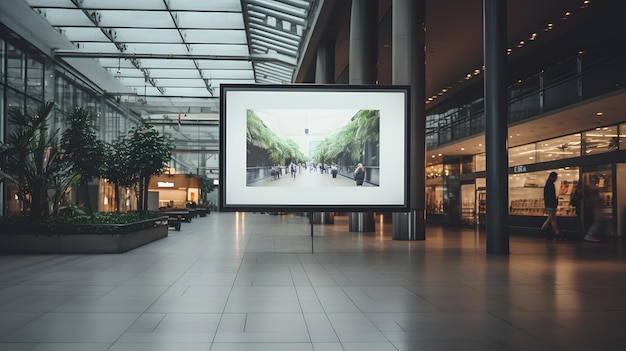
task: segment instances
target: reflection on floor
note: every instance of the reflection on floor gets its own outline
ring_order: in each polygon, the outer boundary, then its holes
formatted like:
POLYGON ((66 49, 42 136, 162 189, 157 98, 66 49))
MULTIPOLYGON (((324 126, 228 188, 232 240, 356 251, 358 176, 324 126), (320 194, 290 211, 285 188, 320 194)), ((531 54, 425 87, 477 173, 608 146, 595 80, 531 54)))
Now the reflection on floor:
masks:
POLYGON ((510 255, 486 255, 483 233, 470 229, 428 227, 426 241, 391 241, 391 223, 378 219, 375 233, 348 232, 347 216, 335 216, 335 224, 315 225, 313 239, 305 216, 215 212, 184 224, 181 232, 171 231, 169 237, 121 255, 0 255, 0 350, 114 350, 188 350, 273 350, 536 350, 623 350, 626 342, 626 258, 620 245, 554 241, 511 235, 510 255))

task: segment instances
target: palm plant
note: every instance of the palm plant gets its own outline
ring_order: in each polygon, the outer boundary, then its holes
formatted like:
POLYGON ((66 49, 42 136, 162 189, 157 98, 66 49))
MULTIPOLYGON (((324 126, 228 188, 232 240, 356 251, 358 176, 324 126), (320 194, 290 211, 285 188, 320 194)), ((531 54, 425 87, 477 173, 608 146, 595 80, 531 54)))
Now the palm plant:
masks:
POLYGON ((54 102, 46 102, 34 114, 24 113, 16 108, 10 108, 9 113, 9 121, 13 128, 9 133, 5 142, 0 145, 0 155, 3 163, 0 169, 0 175, 16 185, 18 199, 24 203, 24 210, 30 209, 30 216, 35 219, 46 219, 57 212, 59 202, 77 173, 72 171, 72 166, 59 147, 58 130, 50 131, 48 122, 54 107, 54 102))

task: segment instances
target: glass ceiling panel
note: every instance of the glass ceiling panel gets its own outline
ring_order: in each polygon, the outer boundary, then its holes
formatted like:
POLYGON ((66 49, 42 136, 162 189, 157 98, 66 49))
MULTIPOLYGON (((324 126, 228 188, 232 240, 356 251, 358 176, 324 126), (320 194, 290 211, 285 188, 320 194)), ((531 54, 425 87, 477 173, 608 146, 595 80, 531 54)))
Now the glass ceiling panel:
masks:
POLYGON ((71 1, 72 0, 26 0, 26 2, 29 6, 34 7, 67 7, 71 8, 75 7, 71 1))
POLYGON ((206 109, 215 113, 219 108, 218 100, 220 84, 291 83, 309 21, 313 16, 319 0, 65 0, 21 0, 41 11, 44 18, 78 46, 75 51, 63 50, 56 53, 61 59, 65 56, 80 59, 96 60, 124 85, 138 94, 123 97, 132 109, 143 115, 153 110, 166 111, 175 107, 182 111, 206 109), (212 95, 206 84, 213 89, 212 95))
POLYGON ((75 42, 85 42, 89 41, 104 42, 110 42, 109 40, 102 32, 99 28, 91 27, 92 28, 69 27, 61 27, 63 33, 70 41, 75 42))
MULTIPOLYGON (((202 97, 206 97, 210 96, 209 92, 205 89, 191 88, 170 88, 168 87, 165 95, 170 96, 179 96, 202 97)), ((151 95, 161 95, 155 88, 156 94, 151 95)), ((218 91, 220 89, 215 89, 218 91)))
MULTIPOLYGON (((127 43, 157 42, 166 43, 182 43, 181 36, 177 30, 167 29, 136 29, 120 29, 116 30, 117 34, 117 41, 127 43)), ((237 44, 246 44, 246 35, 244 30, 184 30, 185 38, 185 42, 190 43, 237 44)))
POLYGON ((198 70, 192 69, 194 70, 188 69, 157 69, 151 68, 149 70, 151 77, 158 79, 165 78, 173 78, 194 79, 198 79, 201 84, 203 82, 197 78, 200 78, 198 70))
POLYGON ((219 43, 242 44, 247 44, 246 34, 244 30, 185 30, 186 38, 186 42, 191 43, 219 43))
POLYGON ((241 70, 251 70, 252 66, 251 62, 242 60, 241 61, 227 60, 198 60, 198 64, 199 68, 204 69, 212 70, 213 69, 241 70))
MULTIPOLYGON (((185 59, 174 60, 174 59, 165 60, 165 59, 145 59, 141 61, 141 66, 148 69, 155 68, 166 67, 170 70, 174 70, 174 71, 183 69, 196 70, 196 68, 191 60, 185 59)), ((118 59, 115 58, 111 59, 100 58, 99 60, 103 66, 108 67, 118 67, 118 59)), ((121 67, 128 67, 132 66, 129 60, 121 59, 121 67)))
POLYGON ((114 11, 108 10, 102 10, 98 12, 103 16, 99 26, 111 28, 122 28, 126 27, 149 28, 155 27, 164 28, 175 28, 174 23, 169 13, 165 11, 122 11, 118 10, 114 11))
POLYGON ((125 43, 150 43, 154 42, 165 43, 181 43, 182 41, 178 31, 170 29, 117 29, 117 41, 125 43))
MULTIPOLYGON (((254 79, 250 79, 249 81, 245 80, 222 79, 212 79, 211 82, 213 86, 218 86, 224 84, 252 84, 256 83, 254 79)), ((219 96, 219 90, 216 90, 215 96, 219 96)))
MULTIPOLYGON (((241 4, 240 0, 212 0, 208 1, 188 0, 169 0, 170 9, 175 11, 179 10, 198 11, 224 11, 241 12, 241 4)), ((90 0, 93 1, 98 1, 96 0, 90 0)))
POLYGON ((163 53, 171 55, 180 55, 187 54, 187 48, 182 44, 149 44, 144 44, 129 44, 128 43, 126 53, 144 54, 163 53))
POLYGON ((240 70, 236 71, 226 70, 203 70, 203 77, 210 77, 213 79, 241 79, 254 80, 253 70, 240 70))
POLYGON ((197 79, 186 79, 166 78, 162 78, 156 77, 157 81, 163 85, 167 86, 168 91, 174 88, 192 88, 207 89, 202 80, 197 79))
POLYGON ((94 26, 93 22, 92 22, 85 16, 81 10, 77 9, 58 9, 51 8, 43 10, 43 16, 54 26, 71 26, 92 27, 94 26))
POLYGON ((227 44, 221 45, 214 45, 206 44, 208 45, 198 44, 192 45, 193 49, 193 54, 200 55, 215 55, 220 56, 224 55, 235 56, 248 56, 248 49, 247 45, 231 45, 227 44))
POLYGON ((152 10, 156 9, 165 10, 165 6, 164 1, 160 0, 143 0, 139 1, 135 0, 134 1, 126 0, 83 0, 83 8, 96 9, 127 9, 131 10, 136 9, 141 9, 152 10))
POLYGON ((84 52, 107 53, 120 53, 116 46, 112 43, 108 42, 93 42, 95 43, 87 42, 81 42, 78 48, 77 52, 84 52))
POLYGON ((218 13, 204 12, 206 13, 198 12, 175 12, 179 20, 179 24, 181 28, 220 29, 244 29, 244 22, 240 13, 226 13, 222 12, 218 13))
POLYGON ((143 76, 135 75, 134 79, 132 76, 124 75, 118 79, 122 82, 127 86, 132 87, 142 87, 146 84, 143 76))
POLYGON ((162 96, 162 94, 155 88, 149 85, 143 84, 137 84, 136 86, 130 85, 128 86, 132 89, 135 90, 137 94, 139 97, 144 96, 162 96))

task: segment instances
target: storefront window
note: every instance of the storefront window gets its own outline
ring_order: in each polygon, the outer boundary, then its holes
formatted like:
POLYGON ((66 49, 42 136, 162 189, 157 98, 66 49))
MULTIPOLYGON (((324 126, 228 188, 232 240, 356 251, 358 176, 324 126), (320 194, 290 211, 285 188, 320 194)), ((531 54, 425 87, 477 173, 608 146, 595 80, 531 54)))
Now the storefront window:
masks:
POLYGON ((443 185, 431 185, 426 187, 426 211, 427 215, 430 214, 444 214, 443 202, 444 204, 443 193, 443 185))
POLYGON ((475 184, 465 184, 461 185, 461 197, 462 201, 461 212, 461 220, 463 224, 470 225, 476 224, 476 206, 475 208, 476 200, 476 191, 475 184))
POLYGON ((626 122, 625 124, 621 124, 619 127, 619 149, 623 150, 626 149, 626 122))
POLYGON ((4 131, 5 119, 4 108, 1 108, 2 107, 4 106, 4 87, 0 84, 0 142, 4 141, 4 131))
POLYGON ((531 164, 536 162, 536 144, 534 143, 517 147, 509 148, 508 155, 509 163, 509 167, 514 167, 512 166, 531 164))
POLYGON ((426 178, 429 179, 441 178, 443 175, 443 164, 436 164, 438 165, 427 166, 426 171, 426 178))
POLYGON ((25 64, 24 55, 22 51, 7 43, 7 82, 10 87, 18 90, 23 92, 25 88, 25 64))
POLYGON ((6 50, 5 43, 4 41, 0 39, 0 83, 4 83, 5 81, 5 66, 4 64, 6 56, 6 50))
POLYGON ((461 159, 461 174, 470 174, 474 173, 474 161, 473 157, 465 156, 464 155, 461 159))
POLYGON ((42 105, 42 102, 37 100, 32 99, 29 97, 27 97, 26 100, 26 109, 27 113, 34 114, 37 112, 42 105))
POLYGON ((556 172, 558 176, 555 186, 559 201, 557 211, 558 216, 572 217, 576 215, 574 207, 570 203, 570 197, 578 180, 579 174, 578 168, 571 168, 569 169, 555 169, 542 171, 517 174, 511 174, 509 177, 509 199, 510 203, 509 211, 509 215, 533 216, 543 216, 545 212, 545 208, 543 198, 543 188, 550 172, 556 172))
POLYGON ((486 169, 486 154, 484 153, 480 154, 478 154, 474 156, 475 171, 478 172, 485 171, 486 169))
POLYGON ((44 73, 43 64, 40 62, 29 58, 27 66, 27 94, 31 97, 38 100, 43 100, 43 75, 44 73))
POLYGON ((44 74, 44 101, 56 100, 55 93, 55 76, 54 65, 51 61, 46 61, 46 64, 44 74))
POLYGON ((619 140, 617 126, 607 126, 588 131, 583 133, 583 142, 584 152, 586 155, 595 154, 618 150, 619 146, 619 140))
POLYGON ((581 134, 577 133, 543 141, 536 144, 537 156, 537 162, 543 162, 578 157, 581 155, 581 134))
POLYGON ((7 89, 7 110, 9 110, 13 108, 16 108, 23 112, 24 108, 24 95, 12 89, 7 89))

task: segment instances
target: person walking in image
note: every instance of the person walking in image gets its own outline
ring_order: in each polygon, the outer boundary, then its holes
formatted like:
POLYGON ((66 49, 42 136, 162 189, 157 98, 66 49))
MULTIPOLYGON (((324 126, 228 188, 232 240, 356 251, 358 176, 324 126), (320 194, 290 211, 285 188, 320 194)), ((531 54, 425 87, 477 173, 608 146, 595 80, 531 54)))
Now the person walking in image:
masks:
POLYGON ((603 230, 607 235, 611 235, 612 231, 609 214, 605 210, 606 207, 601 198, 597 187, 593 185, 590 185, 589 197, 588 201, 590 202, 591 208, 593 214, 592 223, 583 239, 588 242, 600 242, 600 235, 603 230))
POLYGON ((589 227, 586 222, 588 217, 590 217, 590 213, 586 209, 589 201, 583 201, 585 189, 584 190, 582 181, 577 181, 574 188, 570 196, 570 206, 574 207, 576 216, 579 221, 581 230, 584 235, 587 231, 589 227))
POLYGON ((294 180, 295 180, 296 177, 297 167, 295 163, 291 162, 289 167, 291 175, 291 179, 294 180))
POLYGON ((358 163, 357 167, 354 172, 354 178, 357 186, 362 186, 365 176, 365 171, 362 163, 358 163))
POLYGON ((551 226, 553 236, 550 235, 546 235, 546 239, 563 240, 558 227, 556 217, 556 213, 558 205, 558 199, 556 195, 556 190, 554 184, 558 176, 557 172, 551 172, 548 177, 544 186, 544 202, 547 218, 543 224, 541 229, 545 231, 549 231, 551 226))

